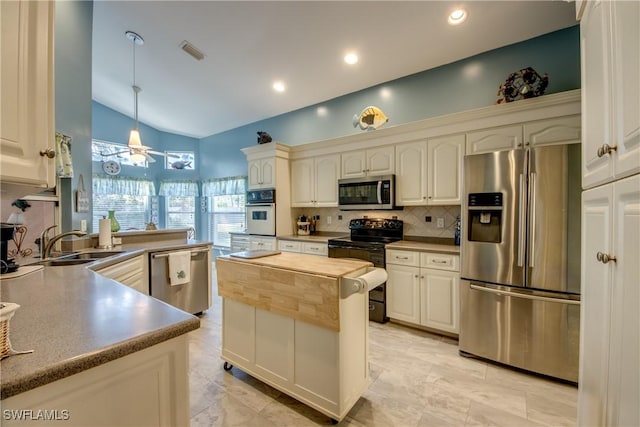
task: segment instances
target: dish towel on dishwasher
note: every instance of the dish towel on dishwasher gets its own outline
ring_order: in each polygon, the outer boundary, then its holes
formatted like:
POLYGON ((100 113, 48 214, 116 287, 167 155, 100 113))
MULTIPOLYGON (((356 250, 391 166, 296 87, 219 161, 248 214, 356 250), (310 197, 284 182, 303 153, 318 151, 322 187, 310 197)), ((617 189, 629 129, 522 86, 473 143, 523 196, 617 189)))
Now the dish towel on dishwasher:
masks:
POLYGON ((181 251, 177 252, 169 253, 168 258, 168 266, 170 282, 171 286, 181 285, 190 282, 190 265, 191 251, 181 251))

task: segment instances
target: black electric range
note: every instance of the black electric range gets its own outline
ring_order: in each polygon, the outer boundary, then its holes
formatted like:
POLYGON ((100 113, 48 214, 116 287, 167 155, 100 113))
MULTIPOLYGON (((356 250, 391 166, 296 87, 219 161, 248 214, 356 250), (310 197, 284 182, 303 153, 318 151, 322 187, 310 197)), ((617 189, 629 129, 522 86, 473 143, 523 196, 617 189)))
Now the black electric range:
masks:
MULTIPOLYGON (((352 219, 349 224, 350 236, 341 238, 332 239, 328 240, 328 256, 334 258, 354 258, 372 262, 377 267, 385 268, 385 244, 403 239, 403 221, 398 219, 370 218, 352 219)), ((369 319, 381 323, 387 322, 386 309, 386 282, 369 292, 369 319)))

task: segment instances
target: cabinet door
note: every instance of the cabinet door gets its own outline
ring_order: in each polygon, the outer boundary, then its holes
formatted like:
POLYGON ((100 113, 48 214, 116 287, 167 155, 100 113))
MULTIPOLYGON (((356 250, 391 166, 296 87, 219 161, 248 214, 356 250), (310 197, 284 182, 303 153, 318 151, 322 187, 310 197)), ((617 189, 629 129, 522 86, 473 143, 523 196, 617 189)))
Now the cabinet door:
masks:
POLYGON ((428 205, 457 205, 461 204, 462 183, 462 165, 465 149, 465 136, 461 134, 428 139, 427 144, 427 171, 428 175, 427 180, 428 195, 427 202, 428 205))
POLYGON ((640 300, 640 174, 615 182, 613 199, 614 205, 612 254, 617 260, 609 263, 603 267, 613 270, 611 310, 611 324, 609 362, 609 375, 606 425, 617 426, 640 426, 640 408, 638 401, 640 394, 640 311, 638 306, 640 300))
POLYGON ((399 144, 396 147, 396 204, 399 206, 407 206, 426 205, 427 189, 427 143, 423 141, 399 144))
POLYGON ((315 181, 314 176, 314 158, 309 158, 307 159, 302 159, 291 161, 291 198, 292 207, 305 207, 314 206, 314 185, 315 181))
POLYGON ((512 125, 485 130, 472 132, 466 134, 466 154, 477 154, 508 150, 522 147, 523 130, 521 125, 512 125))
POLYGON ((341 178, 351 178, 362 177, 366 175, 366 156, 365 151, 354 151, 352 152, 342 153, 341 158, 341 178))
POLYGON ((388 275, 387 284, 387 315, 391 318, 417 324, 420 324, 419 269, 420 268, 396 265, 386 265, 388 275))
POLYGON ((315 193, 314 202, 317 207, 338 207, 338 180, 340 172, 340 156, 336 154, 315 158, 315 171, 314 169, 315 193))
POLYGON ((385 146, 373 149, 366 150, 366 166, 367 175, 384 175, 393 174, 395 171, 395 151, 394 146, 385 146))
POLYGON ((581 53, 582 109, 582 143, 583 175, 582 184, 583 188, 589 188, 595 185, 610 180, 613 174, 612 163, 609 155, 598 156, 598 150, 603 144, 614 145, 610 138, 609 124, 611 119, 610 94, 609 86, 610 82, 610 73, 608 65, 610 61, 608 36, 609 32, 608 15, 608 2, 598 1, 588 1, 580 26, 581 53))
POLYGON ((275 162, 275 158, 271 158, 267 159, 261 159, 261 188, 275 188, 276 178, 275 162))
POLYGON ((605 406, 607 399, 607 391, 609 360, 609 327, 611 296, 611 273, 612 263, 605 265, 598 261, 597 256, 599 252, 611 254, 612 206, 612 188, 610 184, 583 192, 582 199, 582 259, 581 330, 589 332, 580 334, 579 412, 578 417, 578 425, 605 425, 605 406))
POLYGON ((615 120, 613 124, 614 139, 618 149, 613 155, 616 179, 640 172, 640 1, 616 1, 610 3, 612 13, 613 57, 613 72, 611 81, 613 85, 614 103, 613 108, 615 120))
POLYGON ((420 322, 424 326, 457 334, 459 331, 459 299, 458 295, 459 287, 459 273, 439 270, 427 269, 420 269, 420 280, 421 311, 420 322))
POLYGON ((37 2, 29 1, 9 2, 1 1, 0 6, 1 79, 0 115, 0 178, 5 182, 51 187, 55 185, 55 160, 40 154, 55 147, 53 103, 53 46, 54 2, 37 2))
POLYGON ((525 145, 530 145, 535 147, 547 145, 581 143, 581 119, 580 115, 575 115, 537 121, 524 124, 524 137, 525 145))
POLYGON ((248 161, 248 189, 259 189, 261 186, 261 182, 262 178, 261 175, 262 171, 261 166, 261 160, 260 159, 248 161))

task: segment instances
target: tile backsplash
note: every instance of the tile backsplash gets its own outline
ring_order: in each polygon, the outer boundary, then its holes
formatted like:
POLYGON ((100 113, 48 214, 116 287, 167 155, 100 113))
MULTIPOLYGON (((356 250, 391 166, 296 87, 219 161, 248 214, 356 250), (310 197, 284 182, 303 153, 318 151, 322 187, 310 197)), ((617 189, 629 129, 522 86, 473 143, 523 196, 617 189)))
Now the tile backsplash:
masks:
POLYGON ((336 208, 291 208, 294 219, 302 215, 308 216, 319 215, 320 219, 317 224, 317 230, 327 232, 349 232, 348 226, 349 220, 366 216, 372 218, 396 218, 404 221, 404 235, 413 236, 450 238, 454 237, 457 216, 460 215, 461 208, 458 204, 451 206, 430 206, 406 207, 402 210, 368 211, 343 211, 336 208), (437 218, 444 218, 444 228, 437 228, 437 218), (424 221, 427 216, 431 216, 431 222, 424 221), (327 223, 327 217, 331 217, 331 224, 327 223))

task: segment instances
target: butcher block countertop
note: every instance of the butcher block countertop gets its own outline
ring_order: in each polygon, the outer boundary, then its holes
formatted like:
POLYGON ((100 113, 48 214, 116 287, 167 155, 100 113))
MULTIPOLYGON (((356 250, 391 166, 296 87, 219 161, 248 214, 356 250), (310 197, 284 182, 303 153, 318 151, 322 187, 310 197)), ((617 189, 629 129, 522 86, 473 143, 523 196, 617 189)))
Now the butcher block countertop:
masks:
POLYGON ((216 258, 216 269, 219 295, 255 307, 336 331, 340 331, 340 277, 362 274, 372 264, 367 261, 321 257, 304 254, 283 252, 279 254, 259 258, 247 259, 224 256, 216 258))

